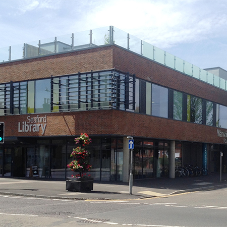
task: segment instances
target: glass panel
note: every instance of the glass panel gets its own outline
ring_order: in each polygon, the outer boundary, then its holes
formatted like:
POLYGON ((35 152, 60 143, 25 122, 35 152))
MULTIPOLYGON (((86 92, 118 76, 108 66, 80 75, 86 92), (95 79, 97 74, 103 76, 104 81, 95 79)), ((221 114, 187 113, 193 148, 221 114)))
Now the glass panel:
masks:
POLYGON ((175 57, 175 69, 181 72, 184 72, 184 61, 182 59, 175 57))
POLYGON ((140 85, 139 86, 140 80, 138 79, 136 79, 135 88, 135 112, 137 112, 138 114, 140 107, 139 108, 140 105, 140 101, 139 103, 140 97, 140 93, 139 89, 140 85))
POLYGON ((175 166, 177 167, 181 167, 182 165, 182 147, 181 143, 176 143, 175 154, 175 166))
POLYGON ((2 47, 4 48, 0 48, 0 62, 10 61, 9 60, 9 47, 2 47))
POLYGON ((60 85, 59 81, 61 80, 58 78, 53 78, 53 108, 52 112, 59 112, 59 102, 60 100, 59 99, 60 85))
POLYGON ((154 49, 153 51, 154 46, 144 41, 143 42, 143 47, 142 45, 143 51, 142 49, 143 56, 148 58, 152 60, 154 59, 154 53, 153 55, 154 51, 154 49))
POLYGON ((114 28, 114 44, 115 44, 127 49, 127 33, 115 27, 114 28))
POLYGON ((11 60, 13 60, 22 59, 24 55, 23 56, 24 46, 23 44, 19 44, 21 45, 17 45, 11 46, 11 60))
POLYGON ((90 47, 91 46, 93 45, 91 44, 90 43, 90 31, 88 30, 86 31, 78 32, 74 33, 74 48, 72 49, 77 50, 78 50, 90 47))
POLYGON ((25 47, 24 53, 25 57, 25 58, 29 58, 39 56, 40 52, 39 54, 40 49, 39 51, 39 46, 38 41, 36 41, 32 42, 26 43, 24 47, 25 47))
POLYGON ((190 75, 188 76, 192 76, 192 69, 193 65, 192 64, 185 61, 184 64, 184 70, 185 74, 190 75))
POLYGON ((50 176, 50 147, 47 145, 41 145, 40 145, 38 150, 37 148, 37 164, 39 172, 39 177, 44 178, 49 178, 50 176))
POLYGON ((214 86, 219 87, 220 85, 220 77, 219 77, 215 75, 214 76, 214 86))
POLYGON ((92 44, 94 44, 96 46, 109 44, 110 40, 109 27, 103 27, 101 28, 93 29, 92 32, 92 44))
MULTIPOLYGON (((112 75, 107 72, 102 72, 104 73, 100 73, 100 104, 101 108, 109 108, 111 107, 111 103, 109 102, 111 99, 111 91, 110 87, 111 81, 111 77, 112 75)), ((121 84, 120 87, 120 109, 125 109, 124 102, 125 93, 124 84, 121 84)), ((124 77, 122 74, 119 79, 123 81, 124 77)))
POLYGON ((194 65, 193 66, 193 77, 199 79, 200 77, 200 68, 194 65))
POLYGON ((92 146, 89 146, 88 149, 91 155, 91 157, 90 161, 92 166, 91 170, 91 174, 94 179, 96 180, 100 180, 100 165, 101 167, 100 159, 100 155, 101 151, 100 153, 101 140, 96 138, 92 139, 92 146))
POLYGON ((200 80, 205 81, 203 82, 207 82, 207 71, 201 69, 200 74, 200 80))
POLYGON ((226 80, 222 78, 220 78, 220 88, 226 90, 226 80))
POLYGON ((173 96, 173 119, 178 120, 182 120, 182 104, 183 98, 182 98, 183 96, 181 92, 174 91, 173 96))
POLYGON ((27 82, 20 82, 20 114, 26 114, 27 112, 27 82))
MULTIPOLYGON (((62 142, 61 140, 59 145, 55 145, 55 146, 52 147, 51 158, 51 177, 54 178, 63 179, 65 178, 66 158, 66 151, 65 146, 61 146, 60 143, 61 144, 63 144, 63 140, 62 142)), ((49 176, 49 172, 48 172, 44 174, 46 175, 49 176)), ((45 172, 50 170, 46 169, 45 172)), ((58 141, 56 141, 51 142, 54 143, 58 141)))
POLYGON ((154 116, 163 117, 167 118, 168 116, 168 89, 154 84, 152 84, 152 115, 154 116))
POLYGON ((217 109, 216 107, 217 112, 216 116, 217 120, 217 127, 226 128, 227 128, 227 107, 222 105, 217 105, 217 109))
POLYGON ((68 51, 71 51, 72 49, 72 34, 67 34, 69 35, 58 36, 57 39, 58 40, 57 43, 57 53, 68 51))
POLYGON ((20 107, 19 101, 20 103, 19 97, 20 99, 19 95, 20 91, 19 82, 15 83, 13 83, 13 112, 14 114, 18 114, 20 113, 19 110, 19 105, 20 107))
POLYGON ((187 121, 190 122, 191 120, 190 115, 191 117, 191 96, 189 95, 187 95, 187 121))
POLYGON ((5 149, 4 156, 4 174, 5 178, 7 176, 11 176, 11 160, 12 154, 11 149, 5 149))
POLYGON ((144 144, 143 155, 143 177, 146 178, 154 177, 154 157, 153 142, 149 141, 144 141, 143 144, 144 144))
POLYGON ((191 97, 191 103, 190 118, 190 122, 201 124, 202 124, 202 99, 192 96, 191 97))
POLYGON ((146 83, 146 114, 151 115, 151 104, 152 106, 151 99, 151 83, 147 82, 146 83))
POLYGON ((57 41, 55 44, 55 37, 51 37, 53 38, 49 38, 47 39, 41 40, 40 49, 40 55, 45 55, 54 54, 56 49, 56 54, 57 52, 57 41))
POLYGON ((214 83, 214 75, 208 72, 208 76, 207 77, 208 81, 207 82, 213 85, 214 83))
MULTIPOLYGON (((76 100, 71 100, 72 98, 71 94, 72 95, 74 95, 74 89, 76 90, 77 89, 71 87, 73 82, 74 82, 74 76, 71 76, 69 80, 68 77, 63 77, 59 78, 59 89, 60 87, 59 94, 59 111, 68 111, 69 107, 69 102, 71 103, 75 102, 78 103, 78 98, 77 96, 76 100)), ((77 81, 78 83, 78 79, 77 77, 77 81)))
POLYGON ((35 94, 35 113, 41 113, 50 112, 51 107, 50 104, 50 98, 51 88, 50 79, 46 79, 42 80, 38 80, 36 81, 35 94))
POLYGON ((110 140, 105 140, 104 144, 103 142, 102 145, 102 149, 101 156, 102 154, 101 160, 102 164, 101 165, 101 181, 110 181, 111 171, 111 153, 110 140))
POLYGON ((209 101, 206 101, 206 125, 213 126, 213 103, 209 101))
POLYGON ((92 89, 93 97, 93 104, 92 108, 94 109, 98 109, 100 107, 99 96, 100 96, 99 91, 99 83, 100 85, 99 74, 97 73, 93 73, 93 87, 90 89, 92 89))
POLYGON ((164 64, 164 56, 165 52, 162 50, 156 47, 154 47, 154 60, 159 63, 164 64))
POLYGON ((166 66, 167 66, 174 69, 174 55, 170 54, 166 52, 166 61, 165 59, 166 66))
POLYGON ((143 161, 142 154, 142 148, 136 148, 134 151, 134 159, 133 157, 134 162, 134 166, 133 170, 134 168, 133 174, 135 178, 135 179, 142 178, 142 159, 143 161))
POLYGON ((10 114, 10 84, 8 83, 6 84, 5 85, 5 114, 8 115, 10 114))
POLYGON ((138 54, 141 54, 141 40, 138 38, 134 36, 130 35, 129 44, 129 50, 134 52, 138 54))

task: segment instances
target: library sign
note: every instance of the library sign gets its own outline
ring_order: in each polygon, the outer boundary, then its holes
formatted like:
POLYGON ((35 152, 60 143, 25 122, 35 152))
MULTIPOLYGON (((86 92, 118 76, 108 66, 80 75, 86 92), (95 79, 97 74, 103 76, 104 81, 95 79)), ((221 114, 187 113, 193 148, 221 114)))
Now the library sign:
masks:
POLYGON ((46 129, 47 121, 46 115, 41 117, 38 115, 34 116, 27 116, 26 120, 21 122, 18 122, 18 132, 40 132, 40 130, 43 136, 44 134, 46 129))

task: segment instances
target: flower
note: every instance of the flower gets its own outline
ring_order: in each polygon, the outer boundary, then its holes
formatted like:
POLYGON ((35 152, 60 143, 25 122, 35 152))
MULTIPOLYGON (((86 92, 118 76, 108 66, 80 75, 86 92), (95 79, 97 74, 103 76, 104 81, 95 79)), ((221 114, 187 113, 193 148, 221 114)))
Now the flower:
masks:
POLYGON ((90 156, 89 158, 90 153, 85 149, 85 145, 86 145, 90 144, 91 140, 87 134, 85 133, 81 133, 80 137, 76 138, 75 139, 75 143, 82 146, 79 146, 75 148, 73 148, 73 150, 70 156, 71 157, 74 159, 66 166, 70 169, 75 172, 79 172, 79 174, 73 175, 71 176, 78 178, 78 177, 90 177, 90 173, 88 176, 86 174, 87 171, 90 171, 91 167, 92 167, 89 162, 90 162, 90 156))
POLYGON ((77 144, 82 143, 83 146, 87 145, 91 143, 91 139, 89 138, 88 134, 84 133, 81 133, 81 135, 79 137, 75 138, 75 143, 77 144))

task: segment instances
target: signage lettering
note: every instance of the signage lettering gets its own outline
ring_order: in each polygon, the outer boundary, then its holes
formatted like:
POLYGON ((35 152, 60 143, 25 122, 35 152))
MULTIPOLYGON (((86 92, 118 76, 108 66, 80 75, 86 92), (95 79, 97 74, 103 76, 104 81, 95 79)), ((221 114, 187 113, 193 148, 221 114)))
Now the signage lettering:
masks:
POLYGON ((46 128, 46 121, 47 123, 46 114, 44 117, 40 117, 38 114, 36 117, 27 116, 27 120, 22 122, 18 122, 18 132, 39 132, 41 130, 42 132, 42 136, 45 132, 46 128))

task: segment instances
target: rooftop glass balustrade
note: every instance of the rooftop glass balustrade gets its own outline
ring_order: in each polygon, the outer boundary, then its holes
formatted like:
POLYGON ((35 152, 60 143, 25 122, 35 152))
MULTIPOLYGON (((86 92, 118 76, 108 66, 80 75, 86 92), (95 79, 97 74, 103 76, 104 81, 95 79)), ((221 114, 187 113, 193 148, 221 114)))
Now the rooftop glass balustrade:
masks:
POLYGON ((227 90, 226 80, 219 77, 192 64, 148 43, 117 28, 112 26, 108 27, 104 27, 86 31, 73 33, 71 34, 42 40, 38 40, 34 42, 28 42, 23 44, 0 48, 0 63, 8 62, 23 59, 27 59, 42 56, 49 55, 95 47, 100 46, 114 44, 122 47, 168 67, 178 71, 186 75, 210 84, 223 90, 227 90))

